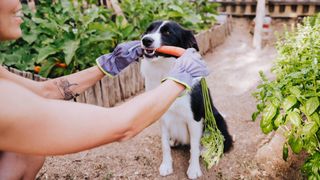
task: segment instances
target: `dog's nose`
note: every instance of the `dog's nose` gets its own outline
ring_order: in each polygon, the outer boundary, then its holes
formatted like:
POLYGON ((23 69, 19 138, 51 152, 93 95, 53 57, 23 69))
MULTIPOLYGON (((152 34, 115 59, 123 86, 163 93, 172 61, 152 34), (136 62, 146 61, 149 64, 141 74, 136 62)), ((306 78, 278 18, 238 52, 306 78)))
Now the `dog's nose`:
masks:
POLYGON ((146 47, 150 47, 154 41, 153 39, 149 37, 146 37, 142 39, 143 45, 146 47))

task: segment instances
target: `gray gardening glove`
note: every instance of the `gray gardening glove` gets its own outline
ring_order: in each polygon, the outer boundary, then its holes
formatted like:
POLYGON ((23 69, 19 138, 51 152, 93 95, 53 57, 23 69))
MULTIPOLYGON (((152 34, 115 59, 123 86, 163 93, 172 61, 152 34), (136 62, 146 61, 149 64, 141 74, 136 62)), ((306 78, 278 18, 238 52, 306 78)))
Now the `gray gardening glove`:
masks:
POLYGON ((201 56, 195 49, 191 48, 187 49, 185 53, 180 57, 176 60, 176 63, 174 67, 169 74, 169 76, 165 78, 162 82, 168 79, 174 80, 174 81, 179 83, 185 86, 187 91, 190 91, 191 89, 193 79, 206 76, 210 74, 206 66, 204 61, 201 56))
POLYGON ((103 55, 96 59, 96 62, 99 68, 106 74, 110 76, 114 76, 118 74, 121 70, 125 69, 127 66, 133 62, 138 61, 141 56, 142 58, 143 52, 143 51, 141 47, 141 42, 139 41, 132 41, 123 43, 117 45, 113 52, 112 53, 103 55))

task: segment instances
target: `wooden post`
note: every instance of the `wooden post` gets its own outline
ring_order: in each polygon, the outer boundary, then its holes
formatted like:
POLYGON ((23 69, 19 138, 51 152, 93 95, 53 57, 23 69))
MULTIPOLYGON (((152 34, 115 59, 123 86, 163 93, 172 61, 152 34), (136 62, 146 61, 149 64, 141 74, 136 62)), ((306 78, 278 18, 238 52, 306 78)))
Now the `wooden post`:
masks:
POLYGON ((226 5, 226 13, 229 14, 233 14, 232 9, 232 5, 226 5))
POLYGON ((36 8, 35 1, 33 0, 28 0, 28 5, 32 12, 36 12, 36 8))
POLYGON ((112 9, 112 6, 110 0, 106 0, 106 4, 107 8, 112 9))
POLYGON ((257 8, 256 12, 255 25, 253 41, 253 45, 257 50, 261 50, 262 46, 262 36, 263 22, 265 15, 265 0, 258 0, 257 3, 257 8))
POLYGON ((250 5, 246 5, 245 8, 244 15, 251 15, 252 14, 250 5))
POLYGON ((127 24, 128 23, 120 6, 117 0, 107 0, 107 3, 108 9, 110 4, 112 8, 115 12, 117 16, 123 16, 124 20, 123 18, 123 25, 127 24))
POLYGON ((87 9, 89 5, 88 4, 86 0, 82 0, 82 7, 86 9, 87 9))

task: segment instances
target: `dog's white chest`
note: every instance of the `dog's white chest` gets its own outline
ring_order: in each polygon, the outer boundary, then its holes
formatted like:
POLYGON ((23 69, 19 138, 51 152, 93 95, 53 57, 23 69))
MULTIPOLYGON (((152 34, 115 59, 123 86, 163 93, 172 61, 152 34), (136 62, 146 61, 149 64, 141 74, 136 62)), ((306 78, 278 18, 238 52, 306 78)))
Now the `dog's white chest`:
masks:
POLYGON ((165 58, 161 57, 159 58, 155 58, 151 60, 143 59, 141 63, 141 72, 145 79, 145 84, 147 92, 148 91, 155 88, 160 85, 162 80, 166 77, 174 65, 175 63, 175 58, 165 58))
POLYGON ((193 118, 192 110, 191 109, 190 98, 189 94, 184 96, 177 99, 176 100, 169 109, 163 116, 161 120, 162 121, 162 125, 167 127, 166 128, 168 129, 171 139, 176 141, 176 143, 185 145, 190 144, 190 137, 189 133, 188 124, 189 122, 194 121, 193 118))

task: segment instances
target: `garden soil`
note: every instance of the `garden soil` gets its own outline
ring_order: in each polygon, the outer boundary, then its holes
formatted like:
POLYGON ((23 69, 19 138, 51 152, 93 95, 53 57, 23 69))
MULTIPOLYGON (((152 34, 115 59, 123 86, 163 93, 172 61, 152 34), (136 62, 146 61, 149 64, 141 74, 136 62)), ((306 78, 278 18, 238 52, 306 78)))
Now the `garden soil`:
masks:
MULTIPOLYGON (((251 96, 260 80, 258 74, 259 70, 266 72, 268 76, 272 77, 269 71, 276 56, 276 52, 271 39, 259 53, 252 46, 252 36, 249 32, 250 26, 250 21, 245 19, 234 19, 232 33, 224 43, 205 56, 206 60, 211 72, 207 80, 212 93, 213 101, 218 110, 224 115, 234 142, 234 146, 232 150, 224 155, 219 164, 207 171, 202 163, 203 176, 199 179, 303 179, 299 169, 304 160, 302 156, 291 155, 287 163, 281 159, 283 137, 277 133, 272 133, 267 136, 262 133, 259 126, 259 121, 255 122, 251 121, 251 115, 255 110, 255 99, 251 96)), ((43 168, 38 175, 38 179, 160 179, 176 180, 187 179, 186 172, 188 167, 189 151, 188 147, 173 148, 172 152, 174 168, 173 174, 162 178, 157 171, 162 159, 160 124, 156 123, 131 140, 124 142, 107 145, 79 153, 70 155, 55 157, 48 157, 43 168)), ((276 30, 282 30, 283 21, 274 21, 272 27, 276 30)))

